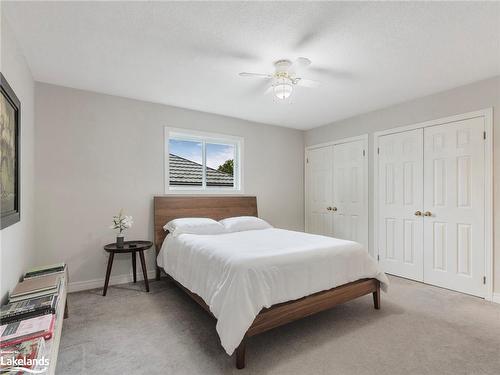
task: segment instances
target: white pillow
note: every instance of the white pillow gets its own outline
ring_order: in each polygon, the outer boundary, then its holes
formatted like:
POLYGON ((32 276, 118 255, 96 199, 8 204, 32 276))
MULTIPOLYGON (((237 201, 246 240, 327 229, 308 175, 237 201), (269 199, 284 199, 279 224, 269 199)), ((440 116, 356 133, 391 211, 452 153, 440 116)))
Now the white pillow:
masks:
POLYGON ((257 217, 249 216, 241 216, 237 217, 233 217, 222 220, 218 222, 223 225, 227 232, 235 232, 252 230, 256 230, 272 228, 270 224, 263 220, 257 217))
POLYGON ((169 221, 163 228, 165 231, 169 231, 174 237, 180 234, 190 234, 209 235, 225 233, 227 232, 223 225, 216 221, 212 219, 206 218, 180 218, 169 221))

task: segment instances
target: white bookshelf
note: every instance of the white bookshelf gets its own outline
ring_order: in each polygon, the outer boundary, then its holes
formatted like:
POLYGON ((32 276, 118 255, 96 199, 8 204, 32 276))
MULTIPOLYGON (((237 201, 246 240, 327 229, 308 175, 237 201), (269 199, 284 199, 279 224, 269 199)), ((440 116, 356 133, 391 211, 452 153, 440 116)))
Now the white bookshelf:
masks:
POLYGON ((53 337, 45 342, 45 355, 50 361, 49 367, 46 373, 47 374, 51 375, 55 374, 59 349, 59 347, 62 331, 63 322, 65 313, 67 292, 68 286, 68 277, 67 266, 64 275, 63 285, 58 299, 56 311, 56 319, 53 337))

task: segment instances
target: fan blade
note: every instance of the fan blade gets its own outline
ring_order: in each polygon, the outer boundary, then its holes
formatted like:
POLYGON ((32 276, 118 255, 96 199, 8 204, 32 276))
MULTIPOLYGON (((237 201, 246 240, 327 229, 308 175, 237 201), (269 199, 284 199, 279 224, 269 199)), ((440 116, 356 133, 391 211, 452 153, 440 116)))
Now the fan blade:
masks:
POLYGON ((321 36, 324 32, 324 25, 320 25, 313 22, 315 30, 311 30, 306 32, 294 43, 293 48, 296 50, 300 50, 309 49, 316 43, 317 43, 321 36))
POLYGON ((319 87, 320 86, 320 82, 312 80, 301 78, 296 78, 295 81, 298 86, 313 88, 319 87))
POLYGON ((330 79, 351 79, 354 77, 352 73, 348 71, 334 69, 318 67, 312 67, 308 69, 309 74, 310 73, 316 75, 318 74, 326 76, 330 79))
POLYGON ((295 62, 296 65, 302 68, 302 67, 306 67, 312 64, 311 60, 305 57, 298 57, 295 62))
POLYGON ((289 70, 290 75, 293 76, 299 75, 311 65, 311 60, 305 57, 298 57, 293 63, 290 69, 289 70))
POLYGON ((245 77, 262 78, 268 79, 272 78, 272 75, 268 74, 252 73, 245 72, 241 72, 240 74, 239 72, 239 76, 245 77))
POLYGON ((310 7, 307 8, 313 13, 299 15, 304 19, 308 19, 308 23, 303 23, 302 26, 298 26, 298 31, 300 34, 292 46, 293 50, 311 50, 316 45, 325 39, 326 34, 331 27, 339 24, 338 20, 346 19, 343 17, 337 17, 343 13, 340 9, 335 10, 337 14, 332 20, 332 14, 329 12, 325 12, 321 2, 310 2, 310 7), (318 8, 313 10, 313 6, 318 8))

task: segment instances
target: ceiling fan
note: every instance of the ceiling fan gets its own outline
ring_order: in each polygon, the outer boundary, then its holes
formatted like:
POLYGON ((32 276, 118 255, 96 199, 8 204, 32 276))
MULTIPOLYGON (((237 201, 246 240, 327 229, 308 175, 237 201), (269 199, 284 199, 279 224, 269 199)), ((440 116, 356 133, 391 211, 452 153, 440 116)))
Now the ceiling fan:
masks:
POLYGON ((303 57, 299 57, 294 63, 286 59, 277 60, 274 64, 275 68, 275 72, 271 74, 254 73, 242 72, 238 74, 243 77, 259 78, 271 81, 271 85, 265 93, 272 91, 276 97, 282 100, 287 99, 292 93, 295 86, 314 87, 318 87, 320 82, 303 78, 296 75, 296 67, 299 68, 307 67, 312 64, 310 59, 303 57))

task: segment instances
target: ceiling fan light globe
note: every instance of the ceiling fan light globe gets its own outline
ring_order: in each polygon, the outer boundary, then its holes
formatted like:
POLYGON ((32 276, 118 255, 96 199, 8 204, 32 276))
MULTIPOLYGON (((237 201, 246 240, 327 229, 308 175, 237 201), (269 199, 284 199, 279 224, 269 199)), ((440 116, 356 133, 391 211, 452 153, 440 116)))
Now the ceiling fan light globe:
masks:
POLYGON ((287 83, 280 83, 275 85, 273 90, 275 95, 277 98, 282 100, 287 99, 291 95, 293 90, 293 86, 291 84, 287 83))

